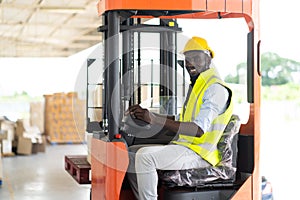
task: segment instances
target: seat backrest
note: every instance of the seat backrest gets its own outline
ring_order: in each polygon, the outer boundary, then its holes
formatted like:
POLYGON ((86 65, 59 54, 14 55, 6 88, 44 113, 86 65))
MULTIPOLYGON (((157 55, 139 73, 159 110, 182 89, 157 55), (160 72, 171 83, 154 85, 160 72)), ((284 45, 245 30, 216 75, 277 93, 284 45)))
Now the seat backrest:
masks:
POLYGON ((224 131, 224 132, 218 144, 218 150, 220 151, 222 158, 220 162, 217 166, 227 166, 236 168, 237 166, 238 143, 238 133, 241 125, 239 117, 236 115, 232 115, 232 116, 224 131))

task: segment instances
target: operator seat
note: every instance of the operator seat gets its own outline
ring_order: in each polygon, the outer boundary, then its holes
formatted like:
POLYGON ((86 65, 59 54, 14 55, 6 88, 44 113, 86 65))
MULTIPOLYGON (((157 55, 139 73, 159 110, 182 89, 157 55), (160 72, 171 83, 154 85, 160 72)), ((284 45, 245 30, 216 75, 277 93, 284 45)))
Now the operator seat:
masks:
MULTIPOLYGON (((162 184, 168 188, 176 188, 180 186, 181 189, 183 186, 189 188, 203 189, 212 188, 226 188, 226 186, 232 186, 236 179, 237 165, 238 141, 238 134, 240 126, 240 118, 236 115, 232 115, 231 119, 226 127, 222 136, 218 144, 218 148, 221 153, 222 158, 220 162, 215 166, 208 167, 204 168, 190 169, 184 170, 158 170, 158 175, 160 180, 162 184)), ((219 194, 220 192, 216 190, 214 193, 210 192, 207 193, 208 197, 217 196, 216 199, 224 199, 219 197, 220 195, 228 199, 228 197, 232 195, 232 191, 223 191, 222 190, 223 194, 219 194)), ((185 198, 189 199, 193 196, 181 196, 173 192, 165 193, 165 199, 176 199, 185 198)))

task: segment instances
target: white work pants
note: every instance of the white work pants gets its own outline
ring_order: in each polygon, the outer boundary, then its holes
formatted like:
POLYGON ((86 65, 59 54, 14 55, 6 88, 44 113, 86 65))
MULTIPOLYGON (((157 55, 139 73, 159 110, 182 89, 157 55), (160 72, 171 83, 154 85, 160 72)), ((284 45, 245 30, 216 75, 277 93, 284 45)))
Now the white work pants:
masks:
POLYGON ((170 144, 171 145, 157 146, 149 146, 138 149, 136 155, 132 152, 130 158, 130 164, 129 169, 133 170, 132 169, 133 160, 135 157, 135 168, 137 181, 137 185, 134 184, 134 177, 132 173, 128 176, 134 193, 139 196, 139 200, 156 200, 158 195, 157 192, 158 176, 156 170, 176 170, 206 167, 210 166, 210 164, 204 160, 197 154, 193 151, 188 148, 183 146, 170 144))

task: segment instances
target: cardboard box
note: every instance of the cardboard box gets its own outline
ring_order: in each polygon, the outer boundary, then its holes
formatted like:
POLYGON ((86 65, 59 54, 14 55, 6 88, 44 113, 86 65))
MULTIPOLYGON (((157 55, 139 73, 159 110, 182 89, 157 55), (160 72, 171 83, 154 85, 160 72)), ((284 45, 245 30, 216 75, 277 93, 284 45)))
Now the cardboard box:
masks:
POLYGON ((16 129, 16 133, 17 137, 24 137, 24 135, 28 135, 30 137, 31 137, 30 135, 37 136, 35 135, 40 135, 42 134, 40 130, 37 126, 30 126, 30 124, 28 120, 20 119, 16 121, 17 126, 16 129))
POLYGON ((25 132, 24 121, 25 120, 20 119, 16 121, 16 136, 18 137, 22 137, 24 132, 25 132))
POLYGON ((44 133, 44 103, 42 102, 31 102, 30 105, 30 126, 34 126, 38 127, 41 132, 44 133))
POLYGON ((27 155, 34 154, 40 152, 45 152, 46 146, 46 142, 45 135, 44 137, 37 126, 30 126, 28 121, 26 120, 18 120, 17 123, 17 134, 18 138, 17 143, 17 153, 20 154, 27 155))
POLYGON ((28 155, 32 154, 32 149, 33 149, 32 147, 33 145, 30 138, 19 137, 18 142, 17 153, 19 154, 28 155))
POLYGON ((0 129, 2 130, 6 130, 7 132, 7 138, 5 139, 10 140, 14 140, 16 131, 16 123, 12 121, 6 120, 1 120, 0 123, 0 129))
POLYGON ((91 101, 90 103, 89 101, 89 105, 91 105, 97 107, 101 107, 102 105, 102 100, 103 96, 102 93, 103 87, 102 85, 98 85, 96 86, 95 86, 94 90, 91 91, 92 95, 90 95, 91 101))
POLYGON ((0 138, 2 138, 1 141, 2 146, 1 151, 4 156, 9 155, 13 155, 12 148, 12 141, 16 138, 15 133, 16 135, 16 124, 15 122, 4 119, 3 118, 0 122, 0 129, 6 133, 1 134, 0 138))
POLYGON ((11 155, 13 154, 12 149, 12 141, 10 140, 5 140, 7 139, 3 140, 2 141, 2 154, 5 155, 11 155))
POLYGON ((102 108, 98 109, 90 109, 88 110, 89 112, 90 121, 102 121, 102 108))
POLYGON ((8 135, 8 131, 6 130, 0 130, 0 141, 6 139, 7 139, 8 135))
POLYGON ((46 148, 46 141, 45 136, 42 136, 33 138, 27 137, 20 137, 18 140, 17 152, 18 154, 27 155, 35 154, 39 152, 45 152, 46 148))
POLYGON ((0 150, 0 158, 1 158, 3 151, 2 146, 3 148, 3 143, 2 145, 3 141, 3 140, 7 140, 8 131, 6 130, 0 130, 0 147, 1 145, 0 150))
POLYGON ((77 98, 77 92, 70 92, 66 94, 64 93, 55 93, 52 95, 44 95, 45 99, 45 135, 47 135, 50 142, 59 142, 63 143, 68 142, 78 142, 78 136, 83 139, 85 130, 85 115, 86 101, 77 98))
POLYGON ((46 152, 46 147, 47 143, 46 138, 43 134, 42 138, 42 142, 40 143, 38 143, 38 147, 37 151, 40 152, 46 152))

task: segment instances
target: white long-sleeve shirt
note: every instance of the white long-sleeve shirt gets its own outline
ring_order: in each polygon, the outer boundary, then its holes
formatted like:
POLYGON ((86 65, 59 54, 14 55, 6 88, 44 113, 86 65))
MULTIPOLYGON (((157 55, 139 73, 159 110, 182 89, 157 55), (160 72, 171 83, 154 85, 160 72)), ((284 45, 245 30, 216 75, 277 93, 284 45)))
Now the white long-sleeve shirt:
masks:
MULTIPOLYGON (((225 87, 220 84, 216 83, 208 87, 204 94, 203 99, 203 103, 200 110, 199 114, 195 117, 194 123, 198 125, 203 131, 203 132, 207 132, 213 120, 219 115, 223 113, 226 109, 228 105, 229 92, 228 91, 225 87)), ((176 117, 177 121, 179 119, 179 115, 177 115, 176 117)))

